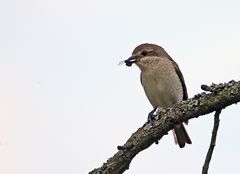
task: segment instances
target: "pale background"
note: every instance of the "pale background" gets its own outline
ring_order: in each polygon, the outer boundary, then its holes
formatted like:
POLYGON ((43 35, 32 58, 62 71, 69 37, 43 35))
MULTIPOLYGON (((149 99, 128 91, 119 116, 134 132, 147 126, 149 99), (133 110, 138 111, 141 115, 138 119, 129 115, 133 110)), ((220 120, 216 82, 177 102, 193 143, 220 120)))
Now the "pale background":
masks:
MULTIPOLYGON (((137 67, 117 66, 118 62, 129 57, 132 51, 138 44, 146 42, 159 44, 164 47, 179 65, 185 77, 190 98, 197 93, 201 92, 200 85, 223 82, 227 82, 233 79, 240 80, 240 1, 191 1, 123 0, 119 1, 99 0, 0 0, 0 174, 82 174, 100 166, 117 151, 117 145, 122 145, 132 133, 146 121, 147 113, 152 109, 143 92, 139 79, 139 71, 137 67)), ((159 145, 153 145, 148 149, 140 153, 133 161, 127 174, 164 173, 168 174, 183 173, 187 174, 200 173, 209 143, 213 121, 212 113, 207 116, 192 120, 187 128, 193 142, 191 146, 181 149, 174 144, 172 134, 163 138, 159 145)), ((240 109, 239 105, 234 105, 222 111, 219 134, 209 173, 220 174, 240 172, 240 139, 239 135, 240 109)))

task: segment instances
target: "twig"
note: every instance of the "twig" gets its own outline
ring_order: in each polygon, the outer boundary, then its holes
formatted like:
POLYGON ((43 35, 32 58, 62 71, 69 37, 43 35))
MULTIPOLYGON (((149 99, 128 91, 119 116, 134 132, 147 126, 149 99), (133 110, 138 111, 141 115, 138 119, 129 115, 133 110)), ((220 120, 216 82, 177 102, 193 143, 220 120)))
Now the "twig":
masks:
POLYGON ((211 160, 214 149, 214 148, 216 145, 217 132, 218 130, 220 119, 219 121, 219 116, 221 112, 221 110, 217 110, 214 115, 214 124, 212 134, 211 140, 207 154, 205 160, 202 170, 202 174, 207 174, 208 172, 209 165, 211 160))

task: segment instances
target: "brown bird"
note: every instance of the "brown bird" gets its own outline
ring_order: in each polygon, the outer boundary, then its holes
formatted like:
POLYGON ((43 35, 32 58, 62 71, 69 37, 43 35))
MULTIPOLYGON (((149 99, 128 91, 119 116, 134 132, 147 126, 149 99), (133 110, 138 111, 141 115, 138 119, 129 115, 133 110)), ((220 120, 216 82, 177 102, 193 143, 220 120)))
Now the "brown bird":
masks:
MULTIPOLYGON (((144 89, 145 93, 147 97, 154 109, 150 112, 148 117, 148 121, 152 121, 154 118, 154 113, 157 108, 164 109, 170 107, 174 104, 180 103, 182 100, 186 100, 188 97, 187 91, 183 76, 177 64, 167 53, 163 48, 157 45, 145 43, 138 46, 133 50, 131 57, 124 61, 127 66, 130 66, 134 63, 140 68, 141 72, 141 83, 144 89)), ((175 142, 182 148, 187 144, 192 144, 191 140, 183 124, 175 125, 173 130, 175 142)))

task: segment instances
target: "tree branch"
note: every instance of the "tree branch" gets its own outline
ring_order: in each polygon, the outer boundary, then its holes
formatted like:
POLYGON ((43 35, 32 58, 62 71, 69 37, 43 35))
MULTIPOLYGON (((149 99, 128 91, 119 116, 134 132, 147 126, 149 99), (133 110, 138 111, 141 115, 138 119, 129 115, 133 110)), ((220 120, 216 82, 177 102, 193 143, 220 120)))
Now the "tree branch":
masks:
POLYGON ((212 92, 208 94, 204 92, 196 95, 192 98, 179 104, 172 107, 163 112, 161 112, 152 125, 146 123, 134 133, 131 136, 123 146, 118 146, 120 147, 118 151, 114 156, 110 158, 100 167, 93 170, 88 174, 120 174, 127 170, 133 158, 140 152, 144 150, 159 140, 171 130, 175 125, 188 120, 194 118, 210 113, 214 111, 218 111, 232 104, 236 103, 240 101, 240 82, 230 81, 229 83, 219 84, 218 85, 214 84, 210 86, 203 85, 202 88, 206 88, 206 90, 212 92))
POLYGON ((217 110, 215 113, 214 118, 214 124, 212 134, 210 145, 208 150, 204 164, 202 170, 202 174, 207 174, 208 172, 209 165, 211 160, 215 145, 216 145, 216 141, 217 133, 219 125, 220 119, 219 121, 219 116, 221 112, 221 110, 217 110))

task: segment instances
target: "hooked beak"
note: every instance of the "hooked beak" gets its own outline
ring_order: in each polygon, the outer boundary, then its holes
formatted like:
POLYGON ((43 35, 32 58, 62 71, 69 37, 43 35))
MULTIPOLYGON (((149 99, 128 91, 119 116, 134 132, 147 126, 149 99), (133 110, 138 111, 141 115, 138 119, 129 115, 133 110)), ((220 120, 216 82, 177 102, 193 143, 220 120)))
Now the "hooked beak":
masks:
POLYGON ((127 67, 128 65, 129 67, 133 65, 132 64, 137 62, 138 61, 140 57, 136 55, 134 55, 132 56, 126 60, 124 61, 127 67))

